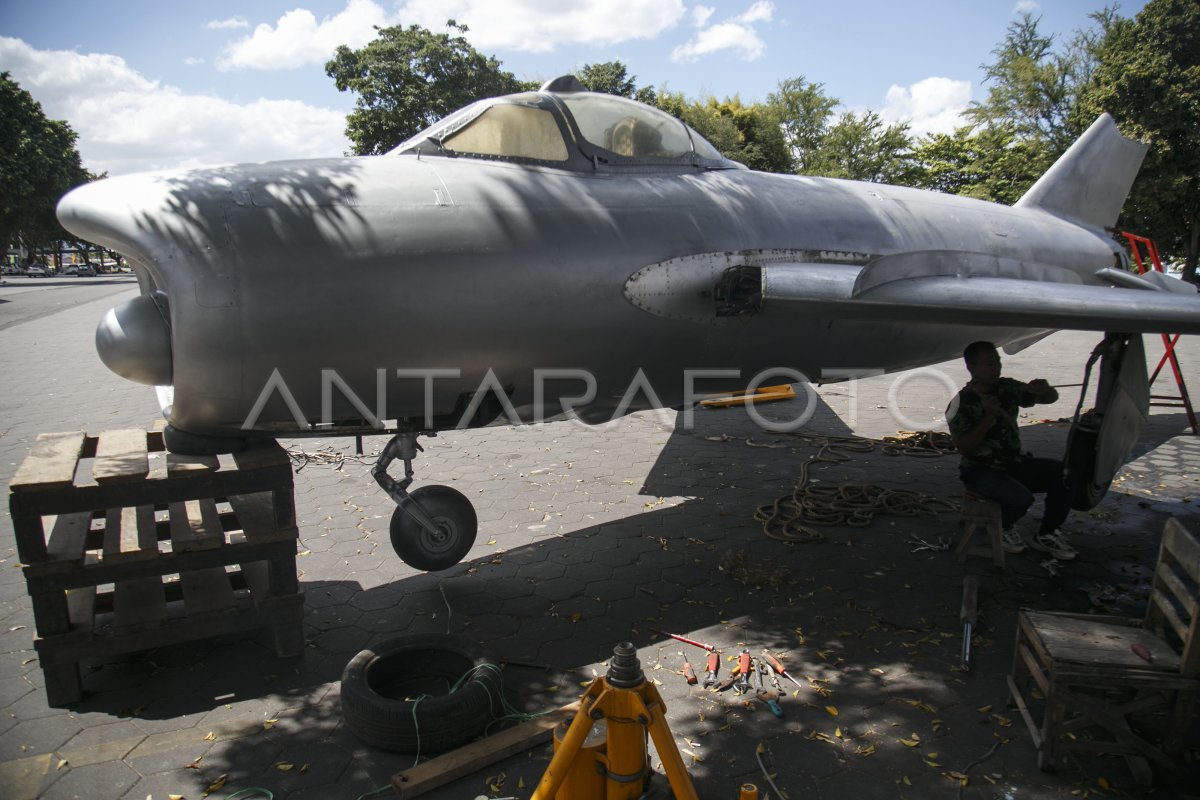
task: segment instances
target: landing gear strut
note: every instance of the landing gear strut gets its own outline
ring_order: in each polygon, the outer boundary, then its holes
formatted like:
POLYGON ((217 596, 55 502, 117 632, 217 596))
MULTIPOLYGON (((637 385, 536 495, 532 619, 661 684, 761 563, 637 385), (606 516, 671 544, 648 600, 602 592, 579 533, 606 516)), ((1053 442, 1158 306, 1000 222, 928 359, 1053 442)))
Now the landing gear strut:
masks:
POLYGON ((418 432, 403 432, 395 435, 384 448, 371 472, 373 478, 398 505, 391 518, 390 533, 393 548, 403 561, 416 569, 434 571, 446 569, 460 562, 474 544, 478 526, 476 514, 470 502, 463 494, 448 486, 436 485, 421 487, 410 494, 407 490, 413 481, 412 461, 423 448, 417 443, 418 432), (388 474, 388 468, 395 459, 403 460, 406 478, 398 482, 388 474))

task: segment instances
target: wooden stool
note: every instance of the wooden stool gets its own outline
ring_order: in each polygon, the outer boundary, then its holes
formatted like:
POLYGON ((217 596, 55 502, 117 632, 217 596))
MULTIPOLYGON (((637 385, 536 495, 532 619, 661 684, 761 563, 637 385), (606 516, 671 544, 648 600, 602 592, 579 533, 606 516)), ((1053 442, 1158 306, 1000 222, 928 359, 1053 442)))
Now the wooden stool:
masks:
POLYGON ((962 536, 956 550, 960 562, 965 562, 968 555, 991 556, 995 566, 1000 569, 1005 568, 1005 553, 1003 548, 1001 514, 1000 504, 966 490, 963 495, 961 520, 963 528, 962 536), (970 542, 976 532, 982 530, 990 539, 990 546, 970 547, 970 542))
POLYGON ((299 591, 295 563, 297 537, 291 462, 274 440, 256 442, 233 456, 188 457, 165 453, 161 432, 119 430, 88 437, 82 432, 40 435, 10 485, 10 508, 18 552, 32 603, 37 635, 34 642, 45 677, 48 705, 68 705, 83 696, 78 662, 236 632, 270 628, 280 657, 303 652, 303 594, 299 591))

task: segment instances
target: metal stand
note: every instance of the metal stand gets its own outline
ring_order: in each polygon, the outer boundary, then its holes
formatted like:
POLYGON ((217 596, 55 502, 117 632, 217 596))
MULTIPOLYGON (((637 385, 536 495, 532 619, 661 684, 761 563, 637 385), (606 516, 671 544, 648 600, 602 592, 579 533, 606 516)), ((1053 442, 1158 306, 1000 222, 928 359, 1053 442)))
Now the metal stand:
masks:
MULTIPOLYGON (((1151 387, 1166 363, 1170 363, 1179 393, 1178 395, 1159 395, 1151 394, 1151 406, 1184 408, 1189 422, 1194 434, 1200 433, 1200 429, 1175 352, 1175 347, 1182 335, 1161 333, 1165 351, 1149 379, 1151 387)), ((1160 272, 1164 271, 1156 245, 1150 239, 1126 232, 1121 232, 1128 242, 1140 275, 1151 269, 1160 272), (1146 253, 1146 257, 1144 262, 1141 250, 1144 246, 1146 253)))
POLYGON ((665 705, 654 684, 646 682, 633 644, 626 642, 616 646, 607 675, 593 680, 581 699, 580 709, 567 731, 530 800, 636 800, 643 795, 650 774, 647 747, 647 734, 652 739, 676 800, 698 800, 698 796, 684 765, 665 718, 665 705), (598 720, 605 720, 607 741, 604 755, 596 762, 603 767, 603 795, 593 798, 557 796, 593 725, 598 720))

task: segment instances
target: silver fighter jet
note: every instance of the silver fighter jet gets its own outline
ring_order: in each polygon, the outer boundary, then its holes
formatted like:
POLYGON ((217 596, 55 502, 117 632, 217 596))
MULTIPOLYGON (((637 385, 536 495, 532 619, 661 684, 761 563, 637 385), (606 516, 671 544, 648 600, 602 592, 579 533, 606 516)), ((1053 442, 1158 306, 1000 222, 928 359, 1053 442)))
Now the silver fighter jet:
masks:
POLYGON ((1017 347, 1062 328, 1122 332, 1200 332, 1200 300, 1129 273, 1125 254, 1109 233, 1144 155, 1144 146, 1122 138, 1109 116, 1101 116, 1014 207, 880 184, 758 173, 729 160, 682 122, 645 104, 587 91, 569 76, 532 92, 484 100, 458 111, 383 156, 284 162, 114 177, 78 188, 60 201, 58 218, 73 234, 125 254, 137 273, 143 293, 105 316, 95 336, 100 357, 118 375, 159 388, 169 448, 182 452, 225 452, 256 436, 394 434, 372 474, 399 505, 392 519, 392 542, 405 561, 423 569, 443 569, 462 559, 475 539, 475 515, 467 499, 449 487, 428 486, 409 493, 418 437, 443 429, 574 417, 596 422, 650 407, 687 407, 703 392, 932 364, 954 357, 975 338, 1017 347), (386 471, 394 459, 404 460, 406 477, 395 481, 386 471))

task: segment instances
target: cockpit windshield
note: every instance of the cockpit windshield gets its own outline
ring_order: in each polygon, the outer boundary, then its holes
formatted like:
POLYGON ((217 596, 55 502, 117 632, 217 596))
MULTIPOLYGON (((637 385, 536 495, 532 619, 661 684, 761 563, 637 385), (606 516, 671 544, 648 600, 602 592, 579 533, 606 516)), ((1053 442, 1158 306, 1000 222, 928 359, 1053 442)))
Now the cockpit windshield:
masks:
POLYGON ((657 109, 616 96, 589 92, 562 94, 561 99, 570 111, 584 139, 593 144, 619 155, 633 157, 677 158, 691 153, 693 148, 687 129, 681 121, 657 109))
POLYGON ((579 90, 549 91, 537 91, 479 101, 458 111, 396 147, 392 153, 433 154, 491 159, 546 162, 574 169, 597 169, 601 164, 724 168, 741 166, 729 161, 684 122, 658 109, 622 97, 579 90))

